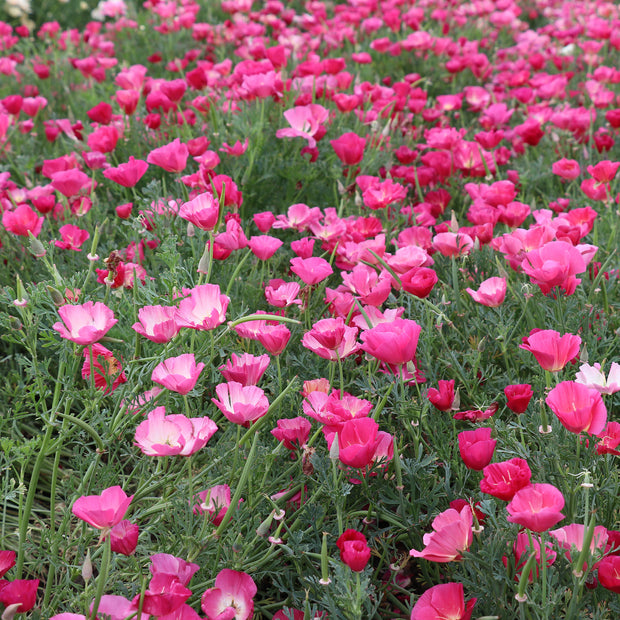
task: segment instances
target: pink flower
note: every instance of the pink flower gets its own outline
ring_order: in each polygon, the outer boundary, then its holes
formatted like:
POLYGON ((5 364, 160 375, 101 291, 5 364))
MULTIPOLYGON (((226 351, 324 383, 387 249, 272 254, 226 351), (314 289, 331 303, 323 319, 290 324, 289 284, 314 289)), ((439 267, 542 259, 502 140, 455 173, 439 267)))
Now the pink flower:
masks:
POLYGON ((175 320, 178 327, 186 327, 201 330, 211 330, 223 323, 226 317, 226 311, 231 298, 221 294, 219 286, 211 284, 203 284, 190 289, 190 296, 181 301, 175 316, 175 320))
POLYGON ((304 418, 300 416, 290 419, 281 419, 277 420, 277 427, 270 432, 278 441, 282 442, 287 449, 293 451, 303 446, 307 443, 311 429, 311 424, 304 418))
POLYGON ((142 160, 130 156, 128 162, 120 164, 116 167, 111 167, 103 171, 104 177, 124 187, 130 188, 135 186, 143 176, 148 168, 148 163, 142 160))
POLYGON ((246 426, 266 414, 269 407, 269 403, 265 395, 263 390, 255 386, 244 386, 237 382, 233 381, 216 385, 216 393, 219 400, 211 399, 214 404, 219 408, 228 420, 234 423, 246 426))
POLYGON ((480 487, 481 491, 505 501, 510 501, 518 490, 530 484, 531 472, 526 460, 519 458, 514 458, 503 462, 490 464, 483 468, 483 477, 480 483, 480 487))
POLYGON ((131 326, 137 333, 154 342, 159 343, 164 343, 168 342, 178 334, 179 328, 176 324, 175 317, 177 310, 175 307, 157 306, 143 306, 138 312, 138 321, 131 326))
POLYGON ((74 225, 66 224, 59 229, 62 238, 62 242, 57 240, 54 242, 55 246, 64 249, 77 251, 81 251, 81 245, 90 238, 90 233, 74 225))
POLYGON ((248 241, 248 246, 254 255, 261 261, 265 261, 272 257, 278 249, 282 246, 283 242, 279 239, 275 237, 267 235, 262 235, 258 236, 252 236, 248 241))
POLYGON ((29 206, 25 204, 21 204, 13 210, 4 210, 2 217, 2 223, 7 231, 19 236, 29 237, 29 231, 36 237, 40 234, 44 218, 40 216, 29 206))
POLYGON ((565 381, 560 383, 549 392, 545 401, 568 431, 579 434, 585 432, 595 436, 603 431, 607 423, 607 411, 599 392, 582 384, 570 381, 565 381))
POLYGON ((66 197, 69 198, 78 194, 82 191, 89 191, 93 188, 93 183, 88 175, 76 168, 72 168, 65 170, 61 170, 53 173, 51 183, 52 187, 66 197))
POLYGON ((564 506, 565 501, 561 492, 552 485, 544 483, 537 483, 525 487, 516 492, 512 500, 506 507, 509 514, 508 521, 537 532, 544 532, 563 519, 564 515, 560 512, 564 506))
POLYGON ((342 359, 358 351, 359 347, 356 338, 358 331, 357 327, 352 327, 346 326, 343 318, 327 319, 320 320, 315 323, 311 330, 305 333, 301 341, 303 346, 317 354, 318 356, 331 361, 342 359))
MULTIPOLYGON (((276 130, 276 137, 280 138, 287 137, 301 137, 307 139, 309 148, 313 148, 317 145, 314 136, 318 134, 322 128, 321 123, 327 120, 329 111, 319 104, 310 104, 305 106, 298 106, 284 111, 284 116, 291 127, 276 130)), ((323 129, 322 134, 326 133, 323 129)))
POLYGON ((77 517, 97 529, 108 531, 122 520, 134 496, 128 497, 119 485, 105 489, 100 495, 84 496, 77 499, 72 506, 72 513, 77 517))
POLYGON ((531 279, 533 283, 538 285, 543 295, 549 295, 552 289, 559 286, 563 289, 566 295, 571 295, 575 292, 576 286, 582 281, 575 276, 585 272, 587 263, 580 251, 570 243, 563 241, 553 241, 543 245, 539 248, 526 252, 521 264, 521 268, 531 279))
POLYGON ((86 345, 95 343, 105 335, 111 327, 117 323, 112 310, 102 303, 89 301, 81 305, 65 305, 59 308, 58 312, 63 322, 56 322, 52 327, 63 337, 77 344, 86 345))
POLYGON ((198 497, 201 501, 193 507, 194 514, 200 514, 207 513, 209 519, 216 528, 223 520, 230 506, 231 500, 231 489, 227 484, 214 486, 199 493, 198 497))
POLYGON ((319 283, 333 273, 332 267, 325 259, 318 257, 312 257, 305 259, 297 257, 290 260, 291 267, 291 271, 300 277, 303 282, 308 285, 313 285, 319 283))
POLYGON ((463 431, 459 433, 458 438, 459 450, 461 457, 468 468, 473 470, 480 471, 490 463, 496 444, 496 440, 491 439, 492 428, 485 427, 476 429, 472 431, 463 431))
POLYGON ((149 570, 153 576, 160 575, 167 575, 175 579, 184 586, 187 586, 194 574, 201 568, 196 564, 170 554, 160 553, 150 556, 151 563, 149 570))
POLYGON ((256 584, 248 574, 224 568, 216 577, 214 588, 210 588, 203 593, 201 600, 201 607, 206 616, 207 620, 248 620, 252 616, 254 608, 253 598, 257 592, 256 584))
POLYGON ((5 615, 11 606, 17 605, 13 613, 24 613, 29 611, 35 607, 37 590, 40 583, 38 579, 17 579, 8 582, 3 580, 0 584, 0 601, 5 607, 5 615))
POLYGON ((407 319, 396 319, 390 322, 382 323, 370 329, 363 331, 360 337, 363 343, 361 348, 369 354, 379 360, 391 365, 400 365, 408 363, 414 359, 420 334, 422 329, 415 321, 407 319))
POLYGON ((466 604, 464 598, 463 583, 447 583, 437 585, 427 589, 417 601, 411 613, 410 620, 470 620, 473 608, 477 599, 470 599, 466 604))
POLYGON ((478 291, 475 291, 470 288, 466 288, 466 290, 475 301, 483 305, 490 307, 498 307, 503 303, 505 298, 507 287, 506 278, 493 277, 488 279, 487 279, 480 284, 478 291))
POLYGON ((523 343, 518 347, 531 352, 544 370, 552 372, 557 372, 562 369, 570 361, 576 357, 579 353, 581 342, 581 337, 568 333, 561 336, 556 330, 533 330, 527 338, 524 338, 523 343))
MULTIPOLYGON (((558 541, 560 547, 564 549, 568 561, 572 563, 575 558, 575 550, 577 555, 582 551, 586 530, 583 524, 575 523, 550 531, 549 534, 558 541)), ((589 550, 592 557, 597 553, 599 558, 603 555, 608 539, 608 534, 607 529, 603 526, 595 526, 592 539, 590 543, 589 550)), ((582 569, 586 571, 588 563, 586 560, 582 569)))
POLYGON ((268 355, 262 355, 257 357, 248 353, 244 353, 240 357, 233 353, 230 360, 227 361, 225 365, 219 367, 219 371, 228 382, 235 381, 245 386, 250 385, 257 385, 270 363, 270 359, 268 355))
POLYGON ((460 256, 469 254, 474 245, 474 241, 468 234, 448 232, 443 232, 435 235, 433 239, 433 247, 441 254, 445 256, 460 256))
POLYGON ((162 168, 166 171, 175 173, 182 172, 185 168, 189 153, 187 145, 181 143, 177 137, 173 142, 158 148, 152 150, 147 157, 147 162, 158 166, 162 168))
MULTIPOLYGON (((513 546, 515 573, 515 581, 519 581, 528 558, 531 553, 535 552, 535 565, 528 576, 528 582, 532 583, 535 575, 538 577, 541 564, 540 543, 536 537, 531 537, 527 532, 523 531, 518 533, 513 546)), ((547 567, 551 566, 555 562, 557 554, 553 549, 551 542, 544 542, 546 562, 547 567)), ((504 566, 508 567, 508 559, 504 556, 502 559, 504 566)))
POLYGON ((185 395, 193 389, 202 370, 206 365, 202 363, 196 364, 195 358, 193 354, 182 354, 182 355, 165 360, 156 366, 152 373, 151 380, 160 384, 170 390, 185 395))
POLYGON ((291 332, 286 326, 281 324, 273 325, 266 323, 260 329, 257 336, 257 339, 270 354, 276 356, 280 355, 286 347, 291 337, 291 332))
POLYGON ((94 383, 97 388, 104 390, 104 393, 113 392, 118 386, 127 381, 127 377, 123 371, 120 362, 116 359, 111 351, 99 344, 95 343, 84 348, 83 352, 84 362, 82 368, 82 377, 86 380, 90 379, 92 371, 91 364, 91 348, 94 368, 94 383))
POLYGON ((301 300, 297 297, 300 291, 300 285, 296 282, 288 282, 278 279, 272 279, 265 288, 265 297, 268 303, 276 307, 284 308, 293 305, 301 305, 301 300))
POLYGON ((188 418, 181 414, 166 415, 165 408, 161 406, 151 411, 145 420, 139 424, 135 431, 134 442, 146 456, 168 456, 173 455, 188 456, 203 448, 218 429, 217 425, 209 417, 195 418, 188 418))
POLYGON ((424 535, 423 540, 425 547, 421 552, 412 549, 409 553, 414 557, 424 558, 434 562, 450 562, 462 559, 462 552, 468 550, 473 540, 473 516, 470 506, 466 505, 460 511, 450 508, 436 516, 432 524, 433 532, 424 535))
POLYGON ((563 158, 553 163, 552 168, 552 172, 564 179, 569 180, 575 180, 581 173, 580 167, 578 161, 563 158))
POLYGON ((220 209, 218 198, 210 192, 206 192, 197 196, 191 200, 182 204, 178 212, 179 217, 190 222, 200 229, 206 231, 212 231, 215 227, 218 220, 220 209))

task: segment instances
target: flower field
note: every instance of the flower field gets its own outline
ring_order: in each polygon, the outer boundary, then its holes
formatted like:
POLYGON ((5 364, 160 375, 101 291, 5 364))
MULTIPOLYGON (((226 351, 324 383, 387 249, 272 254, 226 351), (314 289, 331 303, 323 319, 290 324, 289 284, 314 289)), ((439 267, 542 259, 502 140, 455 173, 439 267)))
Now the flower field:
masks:
POLYGON ((0 8, 0 607, 3 620, 17 617, 58 620, 406 619, 615 619, 620 617, 620 233, 620 7, 612 2, 577 0, 245 0, 6 1, 0 8))

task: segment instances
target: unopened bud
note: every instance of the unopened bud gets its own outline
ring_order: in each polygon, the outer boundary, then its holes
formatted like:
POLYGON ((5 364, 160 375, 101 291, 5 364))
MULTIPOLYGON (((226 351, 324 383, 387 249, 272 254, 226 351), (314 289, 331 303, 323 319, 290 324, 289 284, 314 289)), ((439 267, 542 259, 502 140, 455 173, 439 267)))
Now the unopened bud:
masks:
POLYGON ((257 536, 263 537, 268 534, 273 520, 273 511, 265 520, 261 522, 256 530, 257 536))
POLYGON ((329 458, 333 461, 339 461, 339 442, 338 435, 339 434, 335 433, 333 439, 331 446, 329 450, 329 458))
POLYGON ((45 248, 41 242, 33 235, 31 231, 29 231, 30 245, 29 247, 30 251, 35 257, 40 258, 45 256, 47 252, 45 248))
POLYGON ((209 244, 206 244, 204 251, 199 261, 198 265, 197 272, 203 274, 208 274, 209 270, 210 260, 211 262, 210 249, 209 244))
POLYGON ((21 606, 21 602, 15 603, 7 606, 1 616, 2 620, 13 620, 18 611, 21 606))
POLYGON ((64 296, 56 289, 50 285, 47 285, 47 289, 55 306, 59 307, 65 305, 66 302, 64 296))
POLYGON ((93 569, 92 562, 90 556, 90 550, 87 550, 86 556, 83 563, 81 572, 83 580, 87 583, 92 578, 93 574, 93 569))

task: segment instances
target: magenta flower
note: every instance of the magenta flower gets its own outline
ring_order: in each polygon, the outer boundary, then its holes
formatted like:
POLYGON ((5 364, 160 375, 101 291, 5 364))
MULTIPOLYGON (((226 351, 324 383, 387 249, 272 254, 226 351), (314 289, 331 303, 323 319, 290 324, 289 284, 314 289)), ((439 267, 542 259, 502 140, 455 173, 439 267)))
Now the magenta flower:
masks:
POLYGON ((256 584, 248 574, 224 568, 216 577, 214 588, 210 588, 203 593, 201 601, 201 607, 206 616, 207 620, 247 620, 252 617, 254 606, 253 598, 257 592, 256 584))
POLYGON ((467 467, 476 471, 480 471, 489 464, 492 459, 497 440, 491 439, 492 428, 482 427, 471 431, 463 431, 459 433, 458 438, 459 451, 462 459, 467 467))
POLYGON ((90 236, 89 232, 71 224, 67 224, 60 227, 59 231, 63 240, 54 242, 55 246, 64 249, 77 251, 81 251, 81 246, 90 236))
POLYGON ((5 209, 2 215, 2 223, 8 232, 21 236, 28 237, 30 231, 36 238, 40 234, 44 218, 40 216, 29 206, 25 204, 21 204, 13 210, 5 209))
POLYGON ((263 390, 255 386, 246 386, 234 381, 229 382, 216 385, 216 393, 219 400, 212 398, 212 402, 219 408, 228 420, 236 424, 247 426, 254 421, 266 414, 269 407, 269 403, 265 395, 263 390))
POLYGON ((133 494, 129 498, 119 485, 104 490, 100 495, 82 496, 75 501, 72 507, 72 513, 77 517, 97 529, 103 530, 106 534, 113 527, 122 521, 129 506, 133 498, 133 494))
POLYGON ((505 501, 510 501, 518 490, 530 484, 531 475, 531 471, 528 464, 524 459, 518 458, 514 458, 506 461, 490 464, 483 468, 483 478, 480 482, 480 487, 481 491, 505 501))
POLYGON ((195 358, 193 354, 182 354, 182 355, 165 360, 155 367, 152 373, 151 380, 160 384, 170 390, 185 395, 193 389, 202 370, 206 365, 202 363, 196 364, 195 358))
POLYGON ((149 413, 147 418, 136 429, 134 439, 134 445, 138 446, 145 455, 152 456, 168 456, 173 455, 188 456, 203 448, 218 429, 217 425, 208 417, 196 418, 188 418, 181 414, 166 415, 165 408, 161 406, 156 408, 149 413))
POLYGON ((89 301, 81 305, 74 305, 68 304, 59 308, 58 312, 64 323, 58 322, 53 325, 53 329, 59 332, 61 336, 77 344, 86 345, 93 344, 103 337, 113 325, 117 323, 112 310, 102 303, 89 301))
POLYGON ((138 525, 133 523, 128 520, 123 519, 111 529, 110 536, 111 550, 116 553, 129 556, 134 554, 137 546, 139 531, 138 525))
POLYGON ((146 172, 149 166, 147 162, 130 156, 128 162, 120 164, 116 167, 111 167, 103 171, 104 177, 124 187, 130 188, 135 186, 146 172))
MULTIPOLYGON (((379 426, 373 418, 362 417, 345 421, 337 431, 339 452, 338 457, 341 462, 349 467, 361 469, 381 461, 390 461, 393 457, 393 437, 385 431, 379 431, 379 426)), ((331 450, 331 440, 329 446, 331 450)))
POLYGON ((542 483, 537 483, 525 487, 516 492, 512 500, 506 507, 509 514, 508 521, 537 532, 544 532, 563 519, 564 515, 560 512, 564 506, 565 500, 560 490, 550 484, 542 483))

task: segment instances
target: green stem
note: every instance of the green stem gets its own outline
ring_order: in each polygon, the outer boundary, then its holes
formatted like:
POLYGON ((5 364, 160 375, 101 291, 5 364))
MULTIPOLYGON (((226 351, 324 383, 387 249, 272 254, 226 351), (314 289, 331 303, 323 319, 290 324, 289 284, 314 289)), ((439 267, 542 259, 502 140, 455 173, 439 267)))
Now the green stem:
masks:
POLYGON ((97 580, 97 587, 90 618, 90 620, 96 620, 99 606, 107 580, 111 555, 111 537, 109 533, 104 542, 104 548, 100 570, 97 580))

